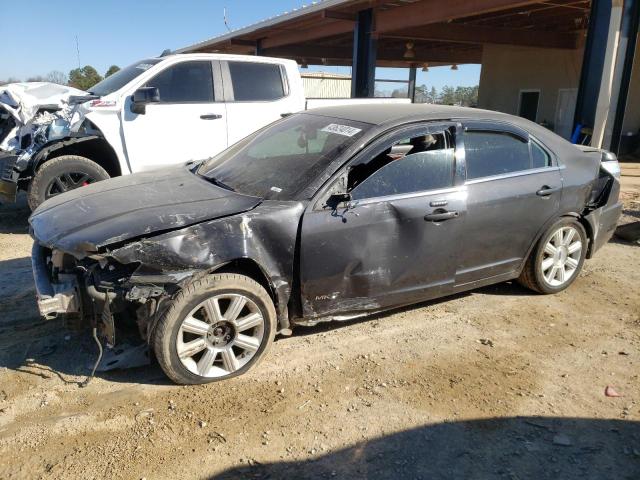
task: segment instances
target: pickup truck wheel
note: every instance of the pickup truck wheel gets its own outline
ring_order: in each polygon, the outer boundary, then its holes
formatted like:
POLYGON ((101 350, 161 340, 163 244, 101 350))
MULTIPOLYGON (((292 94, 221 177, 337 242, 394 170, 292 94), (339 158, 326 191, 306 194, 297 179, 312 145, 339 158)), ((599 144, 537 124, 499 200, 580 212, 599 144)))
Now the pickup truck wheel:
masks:
POLYGON ((531 254, 519 279, 520 284, 539 293, 548 294, 557 293, 569 287, 578 276, 585 259, 587 247, 587 236, 583 226, 576 220, 572 218, 562 218, 553 224, 541 238, 531 254))
POLYGON ((28 205, 33 210, 43 202, 52 197, 68 191, 110 178, 109 174, 98 164, 87 158, 74 155, 64 155, 45 162, 37 171, 28 188, 28 205))
POLYGON ((202 384, 231 378, 245 373, 263 359, 274 338, 276 329, 276 313, 272 300, 264 288, 252 279, 239 274, 215 274, 192 281, 171 299, 167 309, 158 322, 152 340, 154 350, 160 366, 170 379, 179 384, 202 384))

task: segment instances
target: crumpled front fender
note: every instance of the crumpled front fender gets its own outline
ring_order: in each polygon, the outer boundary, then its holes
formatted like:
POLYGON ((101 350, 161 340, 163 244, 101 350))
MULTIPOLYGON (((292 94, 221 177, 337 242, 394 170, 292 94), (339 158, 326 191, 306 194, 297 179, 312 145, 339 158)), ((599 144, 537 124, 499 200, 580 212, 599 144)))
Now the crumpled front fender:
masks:
POLYGON ((104 254, 122 264, 140 263, 137 274, 147 274, 186 271, 194 272, 205 271, 213 271, 222 266, 239 259, 251 259, 260 267, 267 277, 277 297, 277 309, 279 317, 285 314, 290 295, 293 278, 296 241, 300 219, 304 210, 304 204, 300 202, 287 202, 265 201, 256 209, 240 214, 201 223, 160 235, 135 241, 113 250, 109 250, 104 254))

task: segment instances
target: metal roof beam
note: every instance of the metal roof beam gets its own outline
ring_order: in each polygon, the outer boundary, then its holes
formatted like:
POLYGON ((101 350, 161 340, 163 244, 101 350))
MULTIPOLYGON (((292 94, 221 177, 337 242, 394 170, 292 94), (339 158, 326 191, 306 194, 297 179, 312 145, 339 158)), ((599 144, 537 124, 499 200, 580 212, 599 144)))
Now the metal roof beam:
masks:
MULTIPOLYGON (((392 48, 383 48, 379 45, 377 51, 377 61, 397 61, 408 65, 412 63, 418 64, 436 62, 440 62, 448 64, 455 63, 480 63, 482 50, 480 47, 463 49, 440 47, 424 47, 418 46, 414 47, 415 57, 410 59, 403 59, 405 49, 396 47, 392 48)), ((330 47, 318 45, 292 46, 294 45, 263 50, 263 55, 299 59, 304 59, 308 62, 313 59, 342 60, 352 62, 352 49, 348 47, 330 47)))
POLYGON ((337 20, 331 23, 324 24, 314 28, 297 30, 268 37, 262 39, 262 44, 263 48, 271 48, 310 41, 341 34, 353 32, 354 26, 353 21, 343 20, 337 20))
POLYGON ((495 12, 509 8, 515 8, 539 3, 540 0, 447 0, 445 5, 441 0, 426 0, 405 6, 377 12, 376 21, 376 31, 380 33, 406 29, 436 23, 440 23, 469 16, 495 12))
POLYGON ((579 46, 579 35, 575 33, 567 33, 540 31, 507 29, 460 24, 450 23, 446 24, 433 24, 423 28, 404 31, 399 35, 389 34, 379 34, 379 38, 386 38, 406 40, 443 41, 461 43, 484 44, 498 44, 528 46, 532 46, 544 48, 555 48, 574 49, 579 46))

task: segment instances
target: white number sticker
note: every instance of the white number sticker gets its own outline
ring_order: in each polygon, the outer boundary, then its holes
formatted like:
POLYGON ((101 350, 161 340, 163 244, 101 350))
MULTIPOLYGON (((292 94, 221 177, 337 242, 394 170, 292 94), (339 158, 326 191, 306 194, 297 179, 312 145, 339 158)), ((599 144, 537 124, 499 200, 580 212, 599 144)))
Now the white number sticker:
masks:
POLYGON ((322 131, 332 133, 349 137, 353 136, 361 131, 361 129, 349 126, 337 124, 330 124, 320 130, 322 131))

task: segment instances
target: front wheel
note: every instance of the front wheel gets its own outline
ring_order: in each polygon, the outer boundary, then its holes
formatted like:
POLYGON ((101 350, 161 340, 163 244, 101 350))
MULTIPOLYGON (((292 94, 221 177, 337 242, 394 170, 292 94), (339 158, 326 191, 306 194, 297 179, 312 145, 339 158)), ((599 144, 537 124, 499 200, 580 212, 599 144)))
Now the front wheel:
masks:
POLYGON ((190 282, 171 300, 167 309, 158 322, 153 337, 153 347, 160 366, 170 379, 179 384, 200 384, 227 379, 243 374, 262 360, 273 340, 276 329, 276 312, 271 298, 262 286, 246 276, 235 274, 215 274, 190 282))
POLYGON ((562 218, 553 224, 541 238, 531 254, 519 279, 520 283, 524 286, 540 293, 548 294, 560 292, 568 287, 577 277, 582 268, 586 254, 587 246, 587 236, 584 228, 575 218, 562 218))
POLYGON ((28 203, 31 210, 35 210, 38 206, 46 200, 62 193, 110 178, 109 174, 98 164, 87 158, 75 155, 64 155, 45 162, 36 172, 28 188, 28 203))

